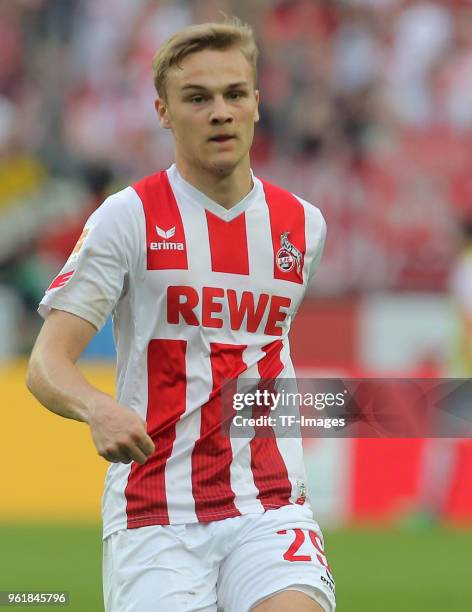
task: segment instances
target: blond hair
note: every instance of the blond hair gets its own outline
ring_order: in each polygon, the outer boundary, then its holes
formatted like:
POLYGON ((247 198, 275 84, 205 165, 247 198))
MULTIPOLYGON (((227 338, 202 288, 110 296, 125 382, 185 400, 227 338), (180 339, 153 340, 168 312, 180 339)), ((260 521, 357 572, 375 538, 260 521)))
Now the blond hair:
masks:
POLYGON ((174 66, 179 66, 181 61, 187 56, 205 49, 225 50, 237 46, 253 68, 255 85, 257 74, 256 64, 259 51, 256 45, 252 28, 234 16, 222 22, 212 22, 188 26, 174 35, 164 42, 155 55, 152 62, 153 76, 154 85, 159 96, 166 99, 166 79, 168 70, 174 66))

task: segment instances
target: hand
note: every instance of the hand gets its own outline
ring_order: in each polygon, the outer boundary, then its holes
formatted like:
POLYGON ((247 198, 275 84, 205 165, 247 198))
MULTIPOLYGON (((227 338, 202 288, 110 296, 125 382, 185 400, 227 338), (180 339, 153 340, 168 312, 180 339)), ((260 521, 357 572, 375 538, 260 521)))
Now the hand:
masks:
POLYGON ((155 449, 155 445, 146 431, 146 424, 141 417, 130 409, 118 403, 111 398, 105 400, 101 400, 99 405, 95 406, 90 412, 88 420, 93 440, 99 455, 111 462, 117 463, 121 462, 127 464, 133 461, 143 465, 155 449))

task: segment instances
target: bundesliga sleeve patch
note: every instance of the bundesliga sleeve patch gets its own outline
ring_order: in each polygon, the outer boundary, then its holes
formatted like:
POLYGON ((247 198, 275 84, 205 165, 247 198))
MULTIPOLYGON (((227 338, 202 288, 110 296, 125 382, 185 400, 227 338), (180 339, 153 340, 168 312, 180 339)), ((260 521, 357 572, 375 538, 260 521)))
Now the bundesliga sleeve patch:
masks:
POLYGON ((89 233, 90 229, 91 228, 84 228, 76 244, 69 257, 69 261, 74 261, 78 256, 87 237, 89 233))
POLYGON ((70 279, 74 273, 75 269, 72 270, 67 272, 59 275, 54 279, 46 291, 48 292, 54 289, 56 289, 64 286, 70 279))
MULTIPOLYGON (((88 228, 84 228, 67 261, 66 265, 69 264, 77 259, 85 241, 90 233, 91 227, 86 227, 88 228)), ((46 291, 48 292, 54 289, 60 288, 67 284, 67 283, 73 275, 75 271, 75 267, 74 269, 68 271, 60 274, 54 279, 46 291)))

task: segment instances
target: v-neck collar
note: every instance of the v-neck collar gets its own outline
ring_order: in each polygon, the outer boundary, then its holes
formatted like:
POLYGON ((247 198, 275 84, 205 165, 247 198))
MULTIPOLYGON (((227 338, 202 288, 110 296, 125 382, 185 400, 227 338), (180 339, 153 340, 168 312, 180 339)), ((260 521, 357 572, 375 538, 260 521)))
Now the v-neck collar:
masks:
POLYGON ((185 197, 196 203, 198 205, 210 211, 223 220, 230 221, 246 211, 257 198, 263 188, 259 179, 251 172, 253 186, 250 192, 239 202, 229 209, 227 209, 210 198, 184 179, 178 171, 175 162, 167 170, 167 175, 172 189, 178 191, 185 197))

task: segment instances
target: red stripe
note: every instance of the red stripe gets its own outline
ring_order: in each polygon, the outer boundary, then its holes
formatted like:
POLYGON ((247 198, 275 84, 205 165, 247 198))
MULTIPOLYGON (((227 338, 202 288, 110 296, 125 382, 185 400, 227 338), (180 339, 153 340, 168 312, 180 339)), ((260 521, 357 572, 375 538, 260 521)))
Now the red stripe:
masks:
MULTIPOLYGON (((259 491, 258 497, 265 509, 277 508, 290 503, 292 489, 285 463, 278 448, 273 429, 268 427, 255 427, 255 437, 250 441, 251 453, 251 466, 255 484, 259 491)), ((264 388, 270 390, 271 383, 267 379, 274 380, 282 371, 284 366, 280 358, 280 354, 283 345, 281 340, 277 340, 263 347, 266 356, 258 364, 260 379, 265 379, 264 388)), ((266 413, 270 412, 271 407, 267 406, 266 413)), ((259 410, 258 416, 262 415, 259 410)))
MULTIPOLYGON (((176 435, 176 425, 185 410, 186 404, 186 340, 151 340, 148 347, 148 386, 147 431, 155 443, 157 449, 144 466, 133 462, 125 491, 127 506, 128 528, 135 528, 155 524, 169 524, 165 474, 166 463, 171 455, 176 435)), ((178 487, 178 483, 171 483, 171 485, 178 487)))
POLYGON ((48 288, 47 291, 64 286, 70 279, 74 273, 76 271, 74 270, 58 275, 53 281, 48 288))
POLYGON ((180 269, 188 269, 186 242, 182 220, 179 208, 169 182, 166 171, 158 173, 142 179, 133 185, 143 205, 146 223, 147 263, 147 270, 180 269), (168 238, 159 235, 158 231, 170 233, 168 238))
POLYGON ((224 221, 209 211, 206 212, 212 267, 212 272, 220 272, 234 274, 249 275, 249 270, 248 252, 245 213, 243 213, 231 221, 224 221))
POLYGON ((207 521, 241 515, 234 503, 235 495, 231 487, 230 476, 230 466, 233 458, 230 438, 222 436, 222 410, 221 387, 224 379, 236 379, 246 368, 242 355, 247 346, 211 343, 211 363, 213 382, 212 391, 208 401, 201 409, 201 426, 200 437, 196 442, 192 456, 192 483, 196 514, 200 521, 207 521))
POLYGON ((286 191, 265 181, 262 181, 269 211, 274 258, 274 278, 297 283, 303 283, 303 269, 306 249, 305 230, 305 214, 303 206, 299 200, 289 192, 286 191), (277 256, 282 247, 281 237, 285 232, 289 232, 288 239, 293 246, 300 252, 301 258, 299 270, 297 267, 295 258, 293 261, 293 268, 289 271, 283 271, 277 264, 277 256))

